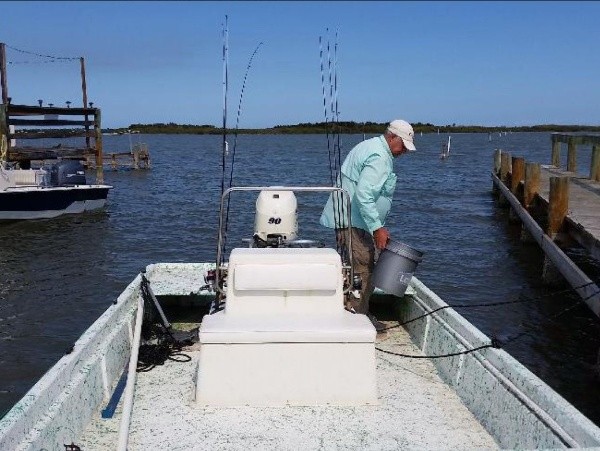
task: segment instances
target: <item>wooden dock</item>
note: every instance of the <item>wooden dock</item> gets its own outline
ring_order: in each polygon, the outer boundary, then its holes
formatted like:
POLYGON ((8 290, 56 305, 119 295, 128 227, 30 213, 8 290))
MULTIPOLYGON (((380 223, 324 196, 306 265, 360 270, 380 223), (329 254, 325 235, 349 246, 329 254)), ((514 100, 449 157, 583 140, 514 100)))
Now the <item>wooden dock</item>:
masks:
POLYGON ((497 150, 494 156, 494 168, 492 175, 494 190, 498 195, 499 203, 510 205, 512 218, 522 223, 524 240, 533 240, 538 243, 545 254, 543 277, 547 280, 555 280, 557 270, 578 293, 595 314, 600 317, 600 291, 598 282, 591 279, 563 252, 559 246, 575 242, 596 260, 600 262, 600 136, 592 136, 552 134, 552 164, 527 163, 522 157, 513 157, 508 153, 497 150), (589 177, 577 173, 576 162, 577 148, 578 144, 592 144, 592 154, 589 177), (560 169, 560 152, 562 143, 566 143, 568 147, 567 169, 560 169))
POLYGON ((30 168, 32 161, 41 161, 59 159, 75 159, 84 161, 88 158, 93 158, 96 162, 96 183, 103 184, 101 113, 100 108, 93 108, 93 102, 88 102, 84 57, 68 59, 79 60, 81 73, 82 107, 71 108, 71 101, 66 102, 67 107, 58 107, 51 104, 43 107, 43 100, 38 100, 38 105, 16 104, 9 95, 7 71, 6 44, 0 42, 0 81, 2 101, 0 105, 0 162, 24 169, 30 168), (58 144, 50 147, 34 143, 50 138, 72 138, 75 137, 84 138, 78 146, 58 144), (17 140, 20 144, 24 141, 33 144, 18 145, 17 140), (16 130, 15 127, 26 127, 22 130, 16 130))
MULTIPOLYGON (((134 169, 148 169, 151 167, 150 156, 148 149, 147 144, 144 143, 134 144, 129 152, 103 153, 103 167, 118 170, 119 168, 134 169)), ((96 168, 96 160, 94 156, 88 155, 84 164, 85 167, 92 169, 96 168)))

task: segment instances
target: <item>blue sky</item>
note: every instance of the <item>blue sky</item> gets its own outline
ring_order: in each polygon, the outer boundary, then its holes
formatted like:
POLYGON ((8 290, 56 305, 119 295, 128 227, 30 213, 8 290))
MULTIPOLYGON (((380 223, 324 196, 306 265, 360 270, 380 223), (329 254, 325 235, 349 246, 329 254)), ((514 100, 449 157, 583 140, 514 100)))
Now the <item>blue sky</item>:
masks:
POLYGON ((338 31, 337 73, 340 120, 385 122, 395 118, 438 124, 521 125, 548 124, 600 124, 600 2, 160 2, 47 2, 3 2, 0 20, 0 41, 7 44, 9 94, 15 103, 36 104, 38 99, 58 105, 68 101, 81 105, 79 61, 60 63, 18 52, 14 48, 44 55, 85 57, 89 100, 101 108, 104 127, 118 127, 136 123, 168 122, 221 125, 222 121, 222 26, 225 14, 229 15, 229 62, 228 123, 234 127, 243 78, 250 56, 260 41, 264 43, 255 57, 248 76, 240 119, 241 129, 324 120, 318 36, 333 42, 338 31))

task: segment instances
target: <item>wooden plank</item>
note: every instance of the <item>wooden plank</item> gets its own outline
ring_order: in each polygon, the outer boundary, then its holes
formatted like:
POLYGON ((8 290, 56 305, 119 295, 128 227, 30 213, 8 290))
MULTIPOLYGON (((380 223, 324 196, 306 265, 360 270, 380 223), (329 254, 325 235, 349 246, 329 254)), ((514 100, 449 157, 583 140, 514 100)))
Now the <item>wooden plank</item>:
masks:
POLYGON ((8 118, 8 125, 29 126, 90 126, 94 124, 94 121, 65 120, 50 120, 42 119, 44 120, 34 119, 16 119, 8 118))
POLYGON ((55 159, 61 157, 83 157, 87 154, 93 154, 95 149, 87 148, 38 148, 17 147, 10 149, 8 157, 10 161, 27 161, 34 160, 55 159))
POLYGON ((69 130, 60 130, 37 132, 21 132, 9 135, 9 139, 31 139, 54 138, 59 138, 82 137, 94 137, 95 133, 91 131, 86 132, 85 130, 82 131, 78 129, 76 132, 69 130))
POLYGON ((492 173, 493 182, 508 201, 528 231, 544 252, 573 288, 580 296, 596 316, 600 317, 600 291, 597 286, 554 242, 550 237, 548 237, 537 223, 521 205, 519 201, 496 175, 492 173))
POLYGON ((44 107, 25 105, 18 105, 10 104, 8 112, 10 116, 38 116, 50 114, 67 115, 71 116, 76 115, 82 116, 85 115, 95 115, 97 108, 77 108, 55 107, 44 106, 44 107))

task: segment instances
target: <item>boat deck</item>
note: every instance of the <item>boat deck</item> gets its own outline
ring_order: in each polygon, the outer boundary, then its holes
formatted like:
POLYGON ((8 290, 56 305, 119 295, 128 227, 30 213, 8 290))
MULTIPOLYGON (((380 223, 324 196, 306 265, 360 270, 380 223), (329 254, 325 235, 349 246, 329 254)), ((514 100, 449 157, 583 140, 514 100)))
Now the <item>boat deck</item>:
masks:
MULTIPOLYGON (((273 407, 209 408, 197 406, 194 401, 194 381, 199 354, 197 344, 184 352, 192 357, 192 361, 184 363, 170 361, 146 373, 138 373, 128 450, 179 449, 183 450, 254 449, 347 449, 462 448, 498 448, 497 444, 462 403, 456 392, 440 379, 430 359, 411 359, 377 352, 377 380, 380 404, 376 406, 352 407, 273 407)), ((122 400, 113 419, 101 419, 99 413, 86 431, 79 446, 86 450, 114 449, 118 440, 118 433, 122 400)), ((396 328, 378 336, 377 346, 390 351, 411 354, 421 354, 404 329, 396 328)))

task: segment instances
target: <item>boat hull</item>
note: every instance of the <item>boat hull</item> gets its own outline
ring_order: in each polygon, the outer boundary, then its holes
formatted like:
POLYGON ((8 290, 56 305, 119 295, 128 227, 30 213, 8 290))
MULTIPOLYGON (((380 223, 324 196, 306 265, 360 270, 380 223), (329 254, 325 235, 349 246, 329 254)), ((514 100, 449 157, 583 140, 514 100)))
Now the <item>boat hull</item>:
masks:
MULTIPOLYGON (((124 369, 130 352, 141 280, 139 275, 102 316, 77 341, 72 352, 61 359, 25 396, 0 422, 0 449, 58 449, 71 442, 78 443, 91 418, 107 403, 124 369)), ((454 391, 501 448, 540 448, 591 447, 600 445, 600 429, 542 381, 502 349, 487 348, 467 354, 433 360, 439 375, 454 391)), ((489 344, 490 339, 451 308, 446 308, 405 326, 413 341, 425 356, 458 352, 489 344)), ((189 306, 209 302, 214 296, 204 288, 204 274, 215 266, 208 263, 185 264, 151 264, 147 269, 147 276, 157 297, 167 296, 189 306)), ((375 293, 374 302, 390 306, 401 322, 448 305, 414 276, 404 298, 375 293)))
POLYGON ((66 187, 19 187, 0 192, 0 220, 17 220, 53 218, 65 214, 75 214, 102 208, 106 205, 108 191, 113 187, 106 185, 79 185, 66 187))

